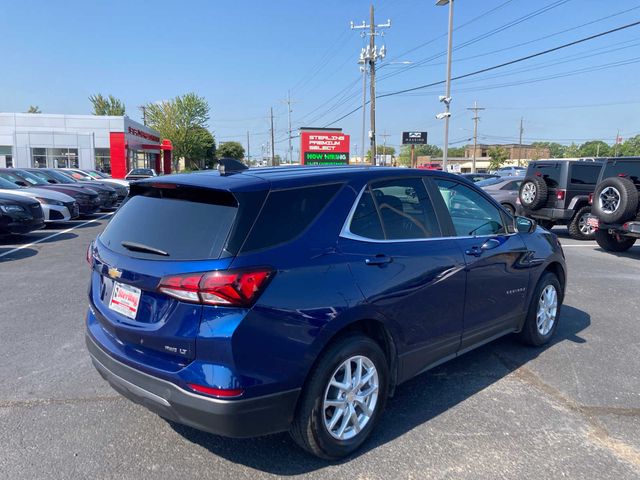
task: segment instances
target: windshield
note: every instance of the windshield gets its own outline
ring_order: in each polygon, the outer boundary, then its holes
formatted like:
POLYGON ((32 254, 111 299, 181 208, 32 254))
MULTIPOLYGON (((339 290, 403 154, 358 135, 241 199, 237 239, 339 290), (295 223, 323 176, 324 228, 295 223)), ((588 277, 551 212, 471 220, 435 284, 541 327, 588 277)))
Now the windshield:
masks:
POLYGON ((22 184, 26 183, 24 180, 17 176, 12 173, 6 172, 0 172, 0 178, 2 178, 16 185, 21 186, 27 186, 22 184))
POLYGON ((10 190, 20 189, 21 187, 5 179, 0 176, 0 189, 12 189, 10 190))
POLYGON ((30 172, 21 170, 17 174, 24 180, 32 185, 45 185, 49 182, 35 175, 30 172))
POLYGON ((94 178, 90 175, 84 172, 79 171, 75 170, 65 170, 61 172, 61 173, 77 180, 94 180, 94 178))
POLYGON ((53 170, 47 170, 45 173, 55 180, 62 183, 73 183, 78 181, 72 177, 67 175, 62 172, 57 171, 53 170))
POLYGON ((130 174, 137 175, 153 175, 153 170, 149 169, 133 169, 130 173, 130 174))

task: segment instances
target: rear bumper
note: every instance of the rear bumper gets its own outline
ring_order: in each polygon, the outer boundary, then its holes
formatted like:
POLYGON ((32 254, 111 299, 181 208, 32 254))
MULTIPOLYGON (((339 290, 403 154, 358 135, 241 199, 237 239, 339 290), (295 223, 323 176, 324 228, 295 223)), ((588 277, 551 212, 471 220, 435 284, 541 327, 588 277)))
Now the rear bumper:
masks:
POLYGON ((622 224, 609 224, 602 222, 594 215, 589 215, 587 221, 589 225, 598 230, 606 230, 610 232, 625 236, 628 236, 636 238, 640 238, 640 220, 629 221, 622 224))
POLYGON ((187 391, 172 383, 138 370, 116 360, 99 347, 93 338, 87 333, 85 338, 88 350, 95 367, 102 376, 114 389, 127 398, 145 407, 164 418, 201 430, 222 436, 240 438, 259 436, 288 430, 292 421, 300 389, 247 399, 226 400, 208 397, 187 391))
POLYGON ((529 217, 536 219, 540 219, 556 221, 566 221, 570 220, 576 212, 572 209, 543 208, 542 208, 538 210, 527 210, 526 212, 529 217))

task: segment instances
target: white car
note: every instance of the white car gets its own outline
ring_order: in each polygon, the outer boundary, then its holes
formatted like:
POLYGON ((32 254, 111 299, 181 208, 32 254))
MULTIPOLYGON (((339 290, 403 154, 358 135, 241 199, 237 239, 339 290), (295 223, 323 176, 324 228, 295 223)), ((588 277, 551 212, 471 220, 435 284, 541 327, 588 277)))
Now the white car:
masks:
POLYGON ((79 217, 79 210, 77 202, 71 197, 62 193, 46 189, 21 187, 7 180, 0 178, 0 192, 4 192, 31 198, 38 200, 42 207, 44 215, 45 222, 67 221, 79 217))
POLYGON ((71 174, 76 180, 83 181, 97 181, 109 184, 111 183, 120 185, 128 188, 130 182, 125 180, 119 179, 114 179, 110 177, 106 177, 102 175, 98 172, 93 170, 84 170, 73 168, 62 168, 59 170, 63 170, 69 174, 71 174))
POLYGON ((526 172, 526 168, 522 167, 512 166, 508 166, 506 167, 502 167, 497 170, 491 173, 501 176, 524 176, 526 172))

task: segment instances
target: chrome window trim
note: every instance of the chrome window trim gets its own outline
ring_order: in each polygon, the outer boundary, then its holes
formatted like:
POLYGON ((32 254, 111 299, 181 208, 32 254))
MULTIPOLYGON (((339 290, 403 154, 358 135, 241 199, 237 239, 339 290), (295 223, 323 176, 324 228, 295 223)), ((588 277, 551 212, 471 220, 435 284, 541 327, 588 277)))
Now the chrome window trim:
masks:
POLYGON ((481 239, 485 238, 506 237, 514 236, 519 234, 519 232, 499 234, 474 236, 446 236, 425 238, 405 239, 374 239, 354 234, 350 231, 350 225, 360 200, 365 191, 369 186, 368 182, 361 190, 356 198, 342 227, 339 237, 342 238, 369 243, 378 243, 382 244, 416 242, 422 242, 448 240, 461 239, 471 239, 476 238, 481 239))

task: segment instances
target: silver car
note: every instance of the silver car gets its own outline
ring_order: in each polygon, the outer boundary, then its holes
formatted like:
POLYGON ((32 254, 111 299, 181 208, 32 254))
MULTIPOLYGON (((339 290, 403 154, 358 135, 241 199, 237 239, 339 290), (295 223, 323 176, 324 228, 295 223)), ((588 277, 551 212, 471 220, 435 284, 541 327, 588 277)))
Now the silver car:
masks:
POLYGON ((497 201, 512 215, 518 215, 522 214, 522 208, 518 200, 518 195, 521 184, 525 176, 503 176, 505 177, 492 178, 476 182, 476 185, 480 187, 497 201))

